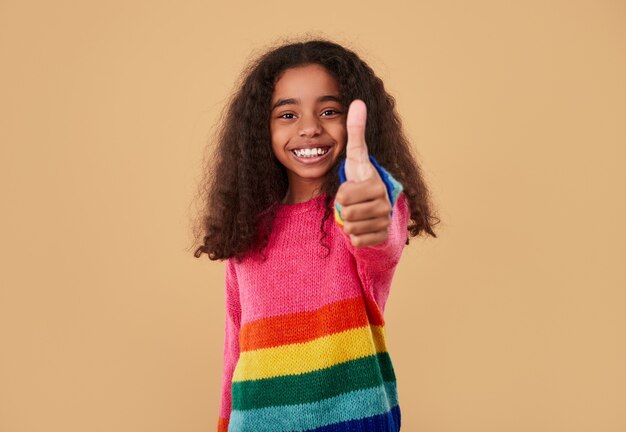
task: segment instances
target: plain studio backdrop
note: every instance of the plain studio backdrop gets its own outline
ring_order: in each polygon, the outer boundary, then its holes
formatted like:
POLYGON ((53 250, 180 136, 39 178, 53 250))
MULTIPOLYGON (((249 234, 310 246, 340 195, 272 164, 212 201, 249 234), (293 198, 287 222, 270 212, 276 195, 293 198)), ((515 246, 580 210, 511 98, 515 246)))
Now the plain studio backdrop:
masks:
POLYGON ((386 311, 388 347, 396 369, 404 432, 626 432, 626 3, 622 1, 516 1, 309 2, 113 1, 105 2, 0 0, 0 259, 0 432, 155 432, 216 430, 223 345, 223 263, 193 257, 191 229, 207 143, 222 109, 248 59, 286 38, 306 35, 328 37, 356 50, 379 74, 394 97, 442 219, 437 238, 415 238, 406 249, 396 273, 386 311))

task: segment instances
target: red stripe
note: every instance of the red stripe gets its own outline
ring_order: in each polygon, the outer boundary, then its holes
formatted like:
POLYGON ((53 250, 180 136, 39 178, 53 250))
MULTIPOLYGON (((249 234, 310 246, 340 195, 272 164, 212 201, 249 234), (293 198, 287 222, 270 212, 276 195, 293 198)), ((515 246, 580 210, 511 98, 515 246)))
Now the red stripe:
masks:
POLYGON ((370 296, 365 296, 365 300, 367 304, 367 312, 369 320, 371 324, 383 327, 385 326, 385 320, 383 314, 378 305, 373 298, 368 297, 370 296))
MULTIPOLYGON (((282 315, 265 318, 250 322, 242 326, 240 333, 240 351, 246 351, 308 341, 331 334, 368 325, 372 319, 380 321, 371 315, 369 321, 364 300, 360 297, 343 300, 326 305, 316 310, 282 315)), ((371 322, 371 324, 380 325, 380 322, 371 322)))
POLYGON ((218 426, 217 431, 220 432, 226 432, 228 431, 229 419, 221 417, 219 417, 218 422, 218 426))

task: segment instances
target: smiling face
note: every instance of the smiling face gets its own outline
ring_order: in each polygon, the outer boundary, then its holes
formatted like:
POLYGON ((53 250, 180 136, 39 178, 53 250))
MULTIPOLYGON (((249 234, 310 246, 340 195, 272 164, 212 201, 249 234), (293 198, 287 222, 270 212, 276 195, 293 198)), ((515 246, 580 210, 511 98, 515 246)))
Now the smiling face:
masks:
POLYGON ((339 85, 334 77, 321 65, 312 64, 288 69, 281 75, 275 86, 271 103, 272 109, 270 119, 271 145, 274 155, 287 170, 289 182, 287 202, 300 202, 312 198, 323 182, 326 175, 337 159, 345 146, 346 140, 345 111, 340 101, 339 85))

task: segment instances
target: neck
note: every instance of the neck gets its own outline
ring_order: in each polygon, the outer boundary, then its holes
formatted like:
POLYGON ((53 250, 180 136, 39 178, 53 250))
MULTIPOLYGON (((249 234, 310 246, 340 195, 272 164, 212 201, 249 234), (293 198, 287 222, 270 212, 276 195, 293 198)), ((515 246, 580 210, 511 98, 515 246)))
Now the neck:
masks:
POLYGON ((317 197, 321 194, 321 182, 317 179, 313 181, 306 179, 300 179, 289 178, 289 184, 287 192, 281 203, 284 204, 295 204, 305 202, 317 197))

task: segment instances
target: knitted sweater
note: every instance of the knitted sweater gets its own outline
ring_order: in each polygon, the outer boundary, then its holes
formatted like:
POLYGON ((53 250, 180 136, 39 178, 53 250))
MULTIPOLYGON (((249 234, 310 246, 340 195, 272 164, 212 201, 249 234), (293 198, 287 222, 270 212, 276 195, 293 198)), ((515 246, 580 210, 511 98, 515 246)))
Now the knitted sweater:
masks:
POLYGON ((264 253, 268 259, 264 262, 258 252, 250 252, 239 262, 234 259, 226 259, 225 276, 226 311, 221 400, 218 432, 354 431, 393 432, 400 430, 400 412, 394 369, 386 346, 383 314, 393 275, 407 238, 407 226, 410 215, 406 198, 402 192, 394 202, 388 240, 370 247, 353 247, 349 238, 331 216, 325 222, 326 237, 322 241, 330 246, 330 253, 319 243, 324 194, 303 203, 287 205, 279 204, 273 228, 264 253))

